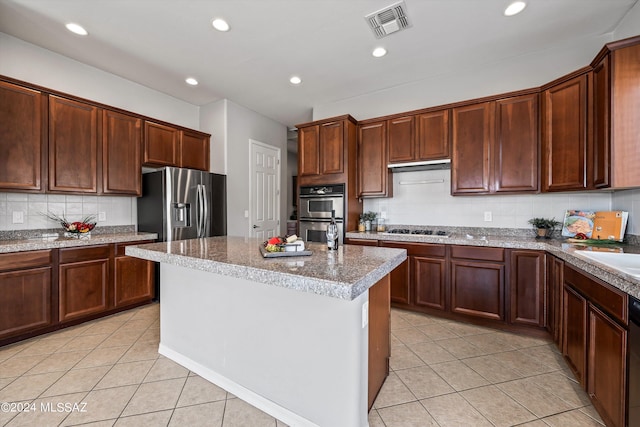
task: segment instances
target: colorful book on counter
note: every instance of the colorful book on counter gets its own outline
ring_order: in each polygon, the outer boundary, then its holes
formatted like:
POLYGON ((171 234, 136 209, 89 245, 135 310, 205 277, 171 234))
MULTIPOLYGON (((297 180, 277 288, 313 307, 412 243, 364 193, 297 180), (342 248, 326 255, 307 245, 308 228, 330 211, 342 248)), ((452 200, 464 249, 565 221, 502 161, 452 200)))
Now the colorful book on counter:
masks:
POLYGON ((594 227, 594 220, 597 213, 593 211, 573 210, 566 210, 564 218, 562 232, 562 236, 569 237, 574 237, 579 233, 585 234, 587 238, 591 238, 594 227))
POLYGON ((593 230, 591 238, 602 240, 610 240, 623 241, 628 219, 628 212, 624 211, 599 211, 601 212, 596 212, 593 226, 593 230))

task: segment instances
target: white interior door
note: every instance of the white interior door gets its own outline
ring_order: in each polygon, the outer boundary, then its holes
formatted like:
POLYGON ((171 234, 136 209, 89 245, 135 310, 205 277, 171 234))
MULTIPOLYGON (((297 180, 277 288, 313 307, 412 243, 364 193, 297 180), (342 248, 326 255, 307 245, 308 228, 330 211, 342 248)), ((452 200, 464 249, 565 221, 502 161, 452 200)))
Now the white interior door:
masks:
POLYGON ((251 196, 250 235, 266 240, 279 234, 280 223, 279 218, 280 196, 280 149, 254 140, 250 140, 250 198, 251 196))

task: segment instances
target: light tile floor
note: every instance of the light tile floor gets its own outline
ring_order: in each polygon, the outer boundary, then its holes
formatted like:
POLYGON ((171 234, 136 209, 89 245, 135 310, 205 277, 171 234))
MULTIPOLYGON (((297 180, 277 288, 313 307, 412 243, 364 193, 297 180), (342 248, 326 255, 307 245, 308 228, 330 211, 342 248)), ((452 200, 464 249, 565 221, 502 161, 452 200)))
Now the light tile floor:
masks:
MULTIPOLYGON (((12 426, 172 426, 277 427, 286 425, 157 353, 159 338, 159 306, 154 304, 0 348, 0 402, 15 402, 13 407, 0 406, 0 425, 12 426), (28 405, 17 413, 19 403, 28 405)), ((526 337, 394 309, 392 313, 392 346, 391 371, 368 418, 371 426, 535 426, 602 426, 601 421, 585 394, 574 380, 553 344, 545 340, 526 337)))

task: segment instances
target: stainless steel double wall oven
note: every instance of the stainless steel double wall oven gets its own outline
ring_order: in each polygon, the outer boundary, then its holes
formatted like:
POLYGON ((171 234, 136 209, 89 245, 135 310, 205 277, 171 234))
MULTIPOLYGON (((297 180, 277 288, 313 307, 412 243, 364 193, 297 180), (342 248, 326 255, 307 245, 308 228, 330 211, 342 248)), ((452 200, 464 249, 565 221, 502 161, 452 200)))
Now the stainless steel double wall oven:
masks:
POLYGON ((334 184, 336 185, 314 186, 301 186, 300 189, 298 213, 300 228, 300 235, 303 240, 309 242, 326 242, 326 230, 331 218, 332 211, 335 211, 335 218, 339 231, 339 243, 342 244, 344 240, 345 194, 345 184, 334 184))

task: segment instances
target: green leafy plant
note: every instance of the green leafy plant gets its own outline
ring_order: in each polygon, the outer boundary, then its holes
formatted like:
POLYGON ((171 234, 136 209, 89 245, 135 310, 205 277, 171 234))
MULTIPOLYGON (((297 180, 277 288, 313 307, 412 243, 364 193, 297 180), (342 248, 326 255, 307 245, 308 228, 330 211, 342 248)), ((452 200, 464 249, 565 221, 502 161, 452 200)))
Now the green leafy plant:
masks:
POLYGON ((376 218, 378 213, 370 211, 369 212, 363 213, 362 216, 363 221, 374 221, 376 218))
POLYGON ((558 225, 562 224, 558 221, 554 219, 556 218, 549 219, 545 218, 533 218, 528 221, 534 228, 541 229, 555 229, 558 225))

